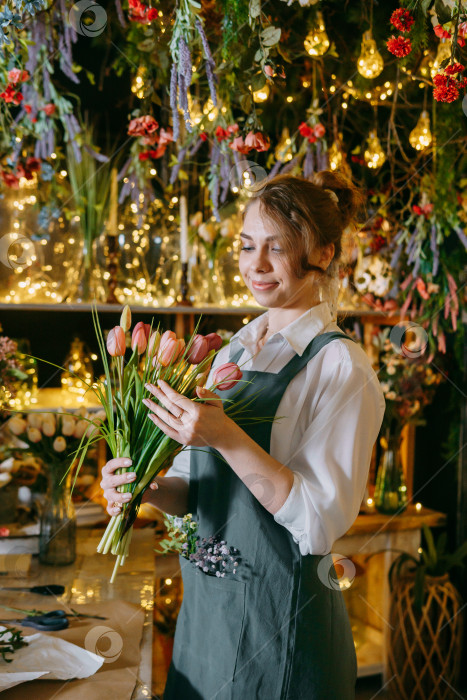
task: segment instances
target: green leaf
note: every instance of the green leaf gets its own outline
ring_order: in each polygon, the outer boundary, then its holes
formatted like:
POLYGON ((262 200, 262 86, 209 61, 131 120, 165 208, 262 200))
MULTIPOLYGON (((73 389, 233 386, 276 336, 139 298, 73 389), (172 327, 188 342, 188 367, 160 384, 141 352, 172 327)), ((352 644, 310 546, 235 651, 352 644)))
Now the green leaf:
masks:
POLYGON ((261 12, 261 0, 250 0, 249 14, 251 18, 255 18, 259 16, 261 12))
POLYGON ((261 37, 262 41, 265 46, 272 46, 276 45, 279 41, 281 36, 281 29, 271 26, 264 29, 261 33, 261 37))
POLYGON ((86 75, 91 85, 95 85, 95 77, 93 73, 91 71, 87 70, 86 71, 86 75))
POLYGON ((264 86, 266 82, 266 78, 263 72, 258 72, 260 73, 255 74, 252 79, 251 84, 252 91, 255 92, 259 90, 264 86))
POLYGON ((435 10, 440 24, 445 24, 451 20, 451 13, 449 8, 444 4, 443 0, 435 0, 435 10))

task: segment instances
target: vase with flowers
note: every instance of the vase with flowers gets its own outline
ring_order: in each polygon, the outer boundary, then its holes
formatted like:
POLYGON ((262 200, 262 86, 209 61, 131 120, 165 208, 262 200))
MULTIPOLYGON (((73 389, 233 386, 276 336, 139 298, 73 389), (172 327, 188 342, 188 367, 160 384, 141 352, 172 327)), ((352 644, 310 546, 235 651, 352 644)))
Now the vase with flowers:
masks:
POLYGON ((389 336, 391 329, 386 327, 374 340, 380 354, 380 368, 379 377, 386 401, 386 408, 382 426, 380 442, 382 450, 377 473, 374 497, 375 506, 378 511, 385 514, 396 514, 404 511, 408 505, 407 489, 401 457, 401 442, 402 430, 406 424, 420 421, 424 409, 433 399, 436 388, 441 381, 442 375, 434 372, 430 364, 423 356, 423 351, 417 338, 410 343, 400 344, 392 342, 389 336))
POLYGON ((40 458, 46 467, 48 479, 48 489, 42 508, 40 525, 39 556, 40 563, 61 566, 68 565, 74 562, 76 555, 76 517, 73 503, 71 499, 71 484, 72 470, 68 471, 64 478, 65 466, 72 462, 75 454, 84 439, 96 440, 100 438, 98 425, 105 416, 102 412, 91 416, 82 411, 74 416, 67 413, 29 413, 25 419, 19 413, 9 420, 8 427, 10 431, 20 442, 20 450, 30 453, 40 458))

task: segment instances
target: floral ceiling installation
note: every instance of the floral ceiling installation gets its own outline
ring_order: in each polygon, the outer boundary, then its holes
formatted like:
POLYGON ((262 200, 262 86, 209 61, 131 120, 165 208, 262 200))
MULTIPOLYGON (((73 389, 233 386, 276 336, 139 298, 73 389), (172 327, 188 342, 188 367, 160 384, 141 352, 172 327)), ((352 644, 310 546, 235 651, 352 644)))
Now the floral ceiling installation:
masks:
MULTIPOLYGON (((427 330, 431 352, 445 352, 447 334, 458 329, 464 303, 467 194, 465 174, 467 5, 459 0, 424 0, 382 3, 361 0, 343 9, 338 0, 285 0, 273 3, 262 0, 180 0, 176 2, 127 0, 85 6, 58 0, 6 0, 0 13, 0 174, 3 205, 13 202, 12 227, 22 234, 22 211, 36 211, 35 240, 46 250, 53 226, 73 227, 73 241, 81 235, 89 272, 102 231, 122 235, 118 217, 129 205, 137 220, 138 240, 153 241, 143 230, 154 204, 166 222, 177 222, 179 197, 187 197, 190 216, 199 211, 206 228, 236 220, 259 180, 286 172, 308 177, 320 169, 341 169, 367 188, 369 205, 352 253, 355 287, 375 309, 400 309, 427 330), (86 172, 110 183, 110 170, 116 171, 117 198, 88 184, 86 172), (86 211, 89 201, 103 202, 94 218, 86 211)), ((67 298, 57 290, 51 301, 67 298)))

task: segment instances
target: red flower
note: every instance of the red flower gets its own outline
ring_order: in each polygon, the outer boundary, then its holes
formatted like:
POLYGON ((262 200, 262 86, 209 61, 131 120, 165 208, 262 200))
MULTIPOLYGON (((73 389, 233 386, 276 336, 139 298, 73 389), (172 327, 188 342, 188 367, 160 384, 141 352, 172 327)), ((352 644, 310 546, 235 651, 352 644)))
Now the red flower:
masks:
POLYGON ((326 130, 323 124, 319 123, 315 125, 313 130, 314 134, 317 138, 322 138, 320 137, 324 136, 326 130))
POLYGON ((129 0, 129 20, 143 24, 148 24, 158 16, 158 10, 154 8, 150 8, 145 5, 139 0, 129 0))
POLYGON ((392 14, 390 18, 391 24, 397 29, 402 32, 409 32, 414 22, 414 18, 412 16, 409 11, 403 8, 397 8, 392 14))
POLYGON ((205 132, 201 132, 199 135, 199 137, 203 142, 207 141, 208 137, 208 136, 205 132))
POLYGON ((261 132, 256 132, 250 131, 247 135, 245 139, 245 146, 246 146, 259 152, 267 151, 270 147, 270 143, 268 137, 261 132))
POLYGON ((441 24, 437 25, 433 27, 435 33, 437 37, 442 38, 448 38, 451 36, 449 32, 443 28, 441 24))
POLYGON ((396 38, 393 34, 386 44, 388 51, 394 55, 399 58, 407 56, 411 52, 412 48, 410 39, 401 36, 396 38))
POLYGON ((30 172, 36 172, 40 170, 41 168, 41 159, 37 158, 31 156, 27 158, 26 163, 26 168, 28 168, 30 172))
POLYGON ((228 144, 231 149, 238 152, 242 154, 248 154, 252 150, 251 147, 247 146, 244 141, 242 135, 234 138, 232 142, 228 144))
POLYGON ((235 124, 229 125, 227 128, 227 133, 230 135, 232 135, 238 132, 239 128, 238 124, 236 122, 235 124))
POLYGON ((309 138, 314 135, 313 129, 310 125, 305 122, 303 122, 299 125, 298 130, 300 134, 303 138, 309 138))
POLYGON ((375 235, 371 241, 370 244, 370 248, 373 253, 377 253, 380 249, 386 245, 386 240, 383 236, 379 235, 375 235))
POLYGON ((47 116, 51 116, 54 114, 56 110, 56 106, 52 103, 48 103, 43 107, 41 108, 47 116))
POLYGON ((429 217, 433 210, 434 206, 432 203, 428 203, 423 206, 415 205, 413 205, 412 209, 414 213, 420 216, 422 215, 426 218, 430 218, 429 217))
POLYGON ((441 102, 445 102, 449 103, 455 101, 459 96, 459 91, 455 84, 452 81, 450 84, 440 85, 434 88, 433 92, 433 96, 436 101, 441 102))
POLYGON ((218 141, 220 142, 227 139, 229 135, 227 131, 225 130, 219 125, 217 127, 215 131, 215 135, 218 141))
POLYGON ((158 122, 150 115, 144 115, 144 116, 136 118, 130 121, 128 129, 128 134, 135 136, 150 136, 155 133, 159 126, 158 122))
POLYGON ((173 132, 171 128, 170 127, 167 129, 161 128, 159 136, 159 146, 164 146, 169 143, 173 141, 173 132))
POLYGON ((449 65, 444 69, 444 73, 448 75, 454 75, 463 71, 465 67, 461 64, 456 62, 455 64, 449 65))
POLYGON ((17 91, 13 85, 9 84, 4 92, 0 93, 0 97, 4 99, 8 103, 12 103, 18 105, 23 100, 23 96, 21 92, 17 91))
POLYGON ((13 189, 19 189, 19 178, 12 173, 7 171, 2 170, 0 173, 0 177, 7 186, 13 189))
POLYGON ((15 85, 18 83, 24 82, 28 80, 30 76, 27 70, 11 69, 13 70, 8 71, 8 78, 9 82, 15 85))
POLYGON ((465 46, 465 39, 462 37, 458 36, 457 41, 458 46, 462 48, 465 46))
POLYGON ((23 107, 26 113, 29 114, 31 113, 32 109, 31 105, 27 104, 24 104, 23 107))
POLYGON ((458 27, 458 36, 464 37, 467 36, 467 21, 463 21, 465 22, 460 23, 458 27))

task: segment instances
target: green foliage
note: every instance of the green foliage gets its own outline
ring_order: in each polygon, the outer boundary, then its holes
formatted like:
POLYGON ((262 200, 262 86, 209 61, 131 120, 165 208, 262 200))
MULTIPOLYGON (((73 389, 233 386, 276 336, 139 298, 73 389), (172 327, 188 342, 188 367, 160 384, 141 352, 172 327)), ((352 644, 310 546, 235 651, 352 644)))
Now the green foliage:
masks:
POLYGON ((0 630, 0 655, 4 662, 11 663, 13 659, 7 657, 7 655, 13 655, 15 651, 28 645, 24 639, 21 630, 11 627, 7 627, 3 630, 0 630))
POLYGON ((393 590, 396 581, 408 575, 415 575, 414 596, 414 608, 420 613, 424 601, 426 576, 440 577, 446 574, 455 568, 465 567, 464 561, 467 556, 467 541, 462 544, 455 552, 451 553, 446 552, 447 537, 446 532, 441 533, 435 543, 432 531, 423 523, 423 530, 427 547, 422 549, 419 559, 405 552, 399 555, 390 568, 388 576, 391 590, 393 590))

